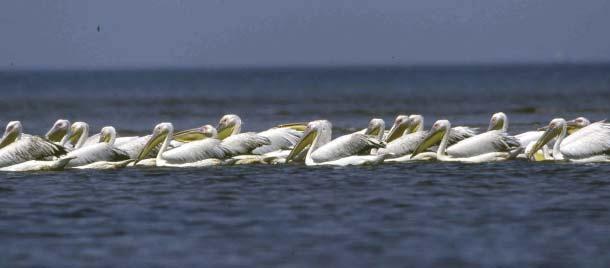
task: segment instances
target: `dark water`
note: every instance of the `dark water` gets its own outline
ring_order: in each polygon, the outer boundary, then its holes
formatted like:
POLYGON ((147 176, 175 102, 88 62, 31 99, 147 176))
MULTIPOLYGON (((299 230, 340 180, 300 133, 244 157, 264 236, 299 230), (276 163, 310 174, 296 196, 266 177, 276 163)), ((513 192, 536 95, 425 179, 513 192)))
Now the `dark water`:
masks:
MULTIPOLYGON (((390 266, 435 267, 609 267, 610 261, 610 164, 586 164, 533 163, 516 161, 486 164, 426 163, 341 168, 289 166, 249 166, 196 169, 128 169, 116 171, 69 171, 52 173, 0 174, 0 267, 29 266, 143 266, 352 267, 386 267, 390 266)), ((339 132, 365 127, 370 117, 382 117, 389 123, 397 113, 422 113, 428 126, 441 116, 457 124, 485 127, 492 112, 505 111, 511 120, 511 130, 515 133, 545 124, 554 117, 586 116, 595 121, 610 116, 610 66, 587 66, 391 68, 253 70, 204 71, 200 70, 85 72, 0 72, 0 123, 19 119, 28 133, 43 134, 58 117, 89 122, 95 130, 110 123, 122 133, 146 133, 159 121, 172 121, 179 129, 216 122, 223 113, 238 113, 245 122, 244 130, 262 130, 279 123, 325 118, 331 120, 339 132)))

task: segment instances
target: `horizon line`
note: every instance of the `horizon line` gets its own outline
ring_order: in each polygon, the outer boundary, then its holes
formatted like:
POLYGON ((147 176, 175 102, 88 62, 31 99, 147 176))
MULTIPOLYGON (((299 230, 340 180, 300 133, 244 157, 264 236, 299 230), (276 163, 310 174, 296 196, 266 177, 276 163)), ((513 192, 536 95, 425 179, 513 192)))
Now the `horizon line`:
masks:
POLYGON ((87 67, 81 66, 59 67, 60 68, 48 67, 0 67, 0 72, 101 72, 124 71, 242 71, 246 70, 259 71, 271 70, 275 71, 283 69, 288 70, 313 70, 317 69, 338 70, 375 69, 420 69, 465 68, 507 68, 530 67, 584 67, 589 66, 593 67, 606 66, 610 66, 610 61, 580 61, 570 62, 562 61, 560 62, 497 62, 499 63, 485 62, 453 63, 438 63, 398 64, 384 63, 360 64, 299 64, 255 65, 203 65, 181 66, 160 65, 154 66, 118 66, 114 67, 110 66, 91 66, 87 67))

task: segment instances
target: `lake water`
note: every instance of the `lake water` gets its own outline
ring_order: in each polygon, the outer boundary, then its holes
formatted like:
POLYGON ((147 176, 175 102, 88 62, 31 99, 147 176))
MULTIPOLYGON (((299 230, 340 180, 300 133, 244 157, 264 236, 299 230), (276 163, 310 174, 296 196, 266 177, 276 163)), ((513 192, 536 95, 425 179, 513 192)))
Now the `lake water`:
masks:
MULTIPOLYGON (((135 168, 113 171, 69 171, 42 173, 0 173, 0 267, 34 266, 213 267, 481 267, 609 267, 610 261, 610 164, 531 163, 524 161, 485 164, 419 163, 341 168, 292 166, 226 166, 197 169, 135 168)), ((179 129, 217 122, 221 115, 231 112, 242 116, 245 131, 263 130, 281 123, 308 121, 323 118, 332 121, 337 135, 365 127, 371 117, 381 117, 390 125, 396 114, 424 114, 427 128, 437 119, 446 118, 457 124, 485 128, 492 113, 503 110, 510 117, 510 131, 515 134, 547 124, 551 118, 585 116, 595 122, 610 116, 610 65, 587 65, 581 66, 443 67, 401 68, 390 67, 275 69, 106 71, 0 72, 0 124, 21 119, 26 133, 43 134, 57 118, 88 122, 94 130, 111 124, 123 135, 147 134, 157 122, 170 121, 179 129)))

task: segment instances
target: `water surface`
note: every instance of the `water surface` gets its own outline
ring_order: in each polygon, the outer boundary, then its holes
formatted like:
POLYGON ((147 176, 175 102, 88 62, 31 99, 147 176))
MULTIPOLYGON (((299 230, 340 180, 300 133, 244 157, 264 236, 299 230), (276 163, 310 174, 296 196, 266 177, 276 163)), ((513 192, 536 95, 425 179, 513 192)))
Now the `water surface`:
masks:
MULTIPOLYGON (((330 267, 412 266, 417 267, 516 267, 533 266, 556 267, 607 267, 610 263, 610 164, 533 163, 513 161, 487 164, 418 163, 346 168, 254 165, 195 169, 137 168, 114 171, 73 171, 0 175, 0 266, 130 266, 163 267, 169 266, 330 267)), ((381 68, 317 69, 122 71, 92 72, 1 72, 0 123, 20 119, 27 133, 43 134, 58 117, 86 121, 96 130, 109 123, 125 134, 146 134, 157 122, 171 121, 180 129, 216 122, 223 113, 238 113, 245 122, 244 130, 259 131, 281 123, 327 118, 334 123, 336 135, 365 127, 371 117, 383 117, 389 125, 396 114, 422 113, 428 127, 438 118, 449 118, 453 123, 484 128, 493 112, 504 111, 510 116, 512 132, 517 133, 543 125, 555 117, 587 116, 592 120, 602 120, 610 114, 610 66, 517 66, 511 67, 381 68)))

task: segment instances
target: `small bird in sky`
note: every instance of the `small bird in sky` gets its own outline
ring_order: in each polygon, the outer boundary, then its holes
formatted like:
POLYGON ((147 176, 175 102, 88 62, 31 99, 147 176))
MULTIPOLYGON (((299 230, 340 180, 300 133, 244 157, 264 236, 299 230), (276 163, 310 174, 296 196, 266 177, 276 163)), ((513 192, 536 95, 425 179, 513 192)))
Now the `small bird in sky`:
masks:
POLYGON ((99 24, 97 27, 97 32, 100 32, 101 28, 99 24))

